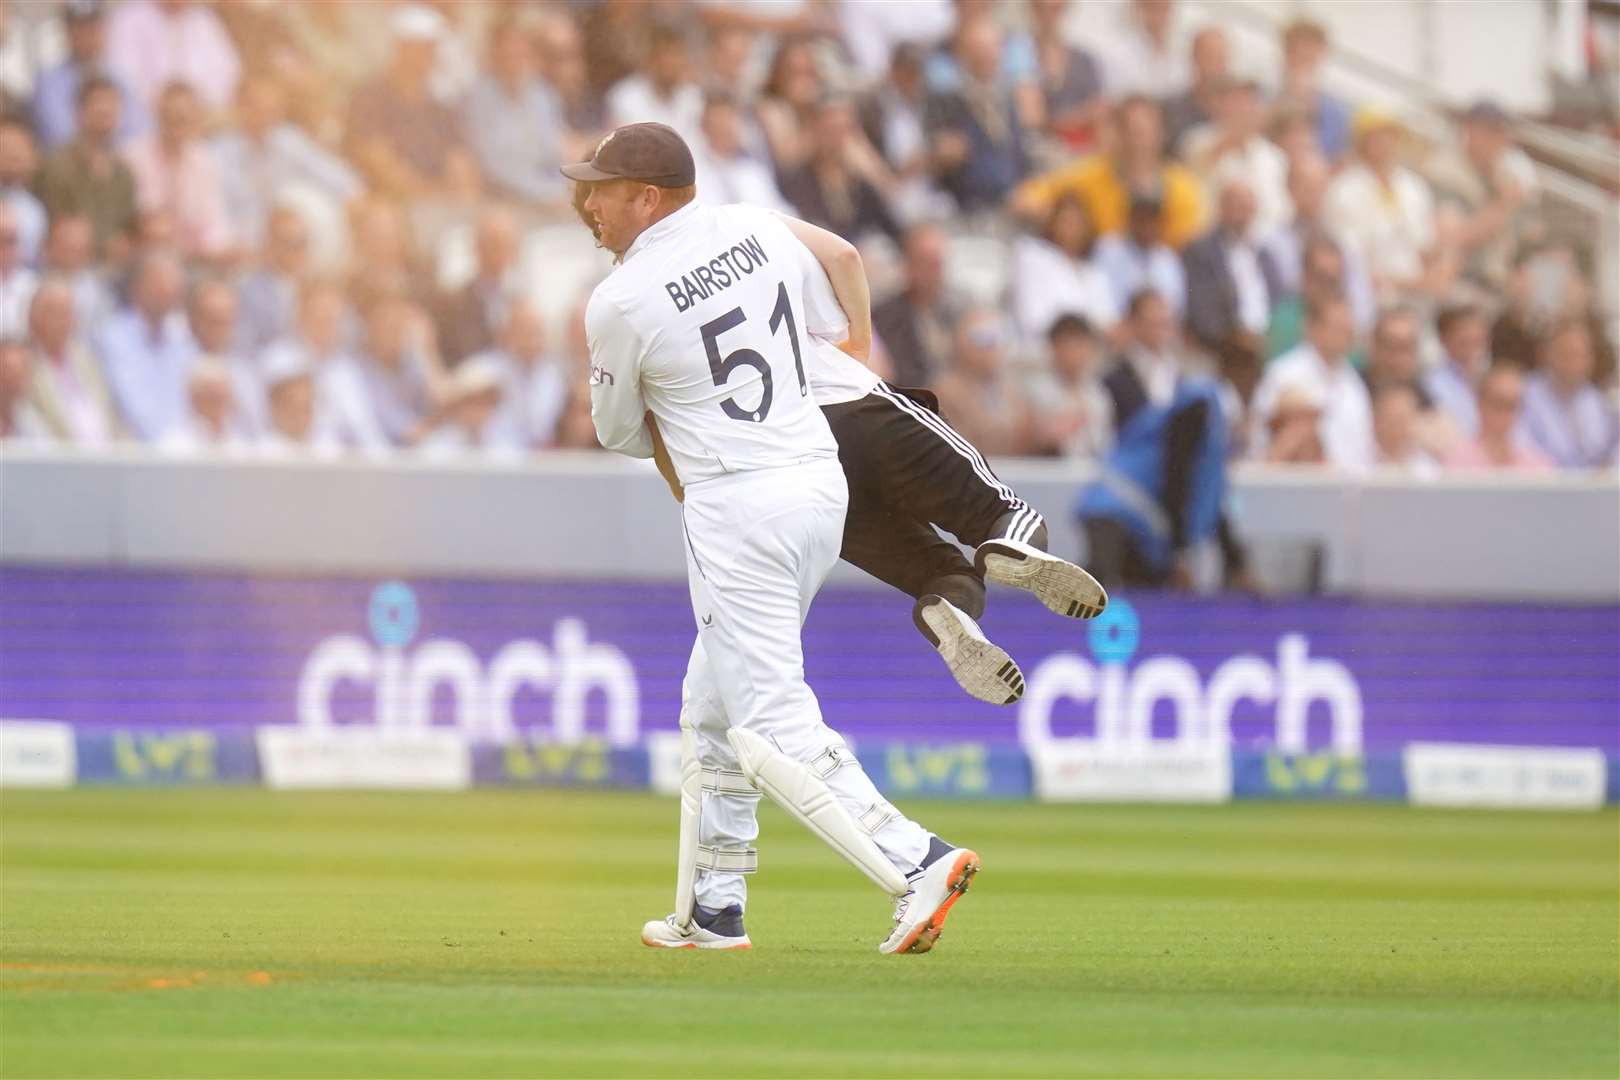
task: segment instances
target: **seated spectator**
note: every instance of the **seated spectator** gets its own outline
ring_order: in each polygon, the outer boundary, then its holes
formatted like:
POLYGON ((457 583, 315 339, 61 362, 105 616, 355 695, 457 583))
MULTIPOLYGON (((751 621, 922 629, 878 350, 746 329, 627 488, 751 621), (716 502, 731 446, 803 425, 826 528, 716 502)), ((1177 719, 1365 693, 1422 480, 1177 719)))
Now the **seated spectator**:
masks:
POLYGON ((691 78, 689 55, 684 29, 668 23, 655 21, 649 32, 645 56, 636 73, 623 78, 609 90, 606 100, 607 116, 610 126, 641 122, 658 122, 673 128, 690 143, 696 139, 700 126, 703 99, 702 90, 691 78))
POLYGON ((390 445, 400 447, 415 445, 425 433, 437 400, 439 377, 415 331, 411 307, 404 296, 396 294, 374 298, 365 313, 362 341, 353 365, 361 380, 378 426, 390 445))
POLYGON ((907 44, 895 48, 887 78, 872 89, 868 104, 873 112, 877 149, 892 171, 895 183, 890 203, 903 221, 914 221, 936 214, 949 213, 950 200, 932 184, 932 164, 926 130, 927 88, 923 73, 923 58, 918 47, 907 44))
POLYGON ((1156 195, 1133 197, 1125 231, 1100 237, 1095 250, 1095 261, 1109 283, 1116 310, 1123 312, 1137 293, 1149 289, 1161 295, 1169 304, 1178 322, 1183 316, 1186 304, 1186 283, 1180 257, 1162 242, 1162 209, 1156 195))
POLYGON ((489 348, 494 342, 497 330, 505 321, 516 289, 515 271, 520 239, 517 223, 508 212, 491 207, 480 214, 476 230, 476 249, 477 269, 473 278, 459 289, 442 297, 436 315, 439 347, 447 365, 452 367, 471 355, 489 348))
POLYGON ((1296 162, 1307 159, 1326 159, 1318 141, 1315 128, 1309 115, 1288 106, 1280 106, 1274 109, 1269 132, 1270 139, 1283 153, 1291 168, 1296 162))
POLYGON ((1421 329, 1417 315, 1409 308, 1392 306, 1381 313, 1373 328, 1363 374, 1370 395, 1375 395, 1382 386, 1399 383, 1411 386, 1416 394, 1420 408, 1427 413, 1435 409, 1435 400, 1424 385, 1420 355, 1421 329))
POLYGON ((845 99, 831 99, 815 109, 810 155, 801 168, 780 175, 780 191, 802 218, 856 243, 873 231, 898 239, 901 231, 880 192, 850 166, 851 144, 858 137, 854 107, 845 99))
POLYGON ((1165 408, 1174 396, 1177 386, 1187 374, 1187 364, 1178 338, 1176 321, 1166 299, 1155 291, 1143 290, 1132 297, 1127 311, 1124 349, 1102 379, 1109 397, 1115 431, 1123 430, 1142 409, 1149 407, 1165 408))
POLYGON ((1075 163, 1025 181, 1013 194, 1011 206, 1028 220, 1040 220, 1062 194, 1075 193, 1085 202, 1101 235, 1114 234, 1124 229, 1132 201, 1150 196, 1161 206, 1161 233, 1166 244, 1178 250, 1203 229, 1204 209, 1198 181, 1184 166, 1169 160, 1164 153, 1160 107, 1148 98, 1134 97, 1121 101, 1115 112, 1112 149, 1078 159, 1075 163))
POLYGON ((1479 419, 1477 403, 1478 381, 1491 363, 1489 352, 1489 328, 1484 311, 1474 305, 1462 304, 1445 308, 1438 316, 1437 329, 1442 351, 1441 361, 1426 372, 1423 381, 1428 394, 1462 437, 1472 438, 1478 433, 1479 419))
POLYGON ((132 142, 124 154, 136 181, 137 201, 142 210, 163 209, 177 225, 179 250, 188 257, 224 260, 236 254, 240 240, 225 201, 225 188, 219 165, 200 136, 200 104, 194 90, 182 83, 173 83, 165 87, 157 103, 157 121, 155 131, 132 142))
POLYGON ((61 6, 68 55, 54 66, 42 72, 35 86, 33 105, 34 128, 44 149, 49 152, 71 141, 77 133, 78 94, 87 78, 98 76, 112 78, 122 95, 121 125, 117 134, 121 141, 144 132, 147 121, 144 106, 127 86, 108 74, 105 55, 106 31, 105 5, 99 0, 69 0, 61 6))
POLYGON ((747 104, 752 102, 757 91, 760 74, 754 70, 753 60, 757 40, 755 29, 742 25, 712 26, 708 32, 700 70, 704 94, 724 93, 733 95, 739 103, 747 104))
POLYGON ((1524 430, 1525 379, 1521 371, 1512 364, 1495 363, 1485 372, 1478 384, 1478 406, 1479 425, 1477 437, 1462 440, 1453 445, 1445 458, 1445 465, 1454 468, 1479 468, 1547 471, 1555 468, 1553 460, 1527 441, 1524 430))
POLYGON ((303 277, 308 269, 308 227, 299 211, 289 206, 278 206, 270 212, 263 251, 258 266, 242 278, 238 292, 240 313, 236 334, 237 349, 246 354, 255 355, 274 342, 291 334, 296 323, 299 292, 303 277))
POLYGON ((475 159, 462 143, 454 113, 431 95, 430 81, 435 69, 439 41, 445 31, 444 19, 434 9, 413 4, 395 8, 389 27, 394 50, 384 74, 358 89, 350 101, 347 125, 350 152, 375 192, 401 199, 477 193, 479 180, 475 159))
POLYGON ((1255 391, 1252 404, 1251 452, 1264 456, 1271 420, 1285 389, 1298 386, 1322 407, 1321 439, 1328 463, 1340 469, 1358 470, 1371 466, 1375 457, 1370 400, 1365 385, 1348 360, 1355 335, 1347 302, 1334 297, 1315 306, 1307 312, 1306 341, 1270 364, 1255 391))
MULTIPOLYGON (((351 315, 343 291, 333 283, 311 280, 301 289, 296 333, 268 348, 261 358, 262 377, 269 400, 270 444, 295 435, 300 443, 307 437, 278 424, 274 387, 279 373, 305 372, 311 380, 314 440, 373 453, 389 446, 369 400, 367 387, 345 344, 351 315)), ((288 391, 295 400, 302 392, 288 391)))
POLYGON ((1041 432, 1042 449, 1064 457, 1092 459, 1101 457, 1111 445, 1113 435, 1112 404, 1097 371, 1101 345, 1093 329, 1082 316, 1067 314, 1058 317, 1048 330, 1049 360, 1031 395, 1041 432))
POLYGON ((1315 129, 1317 146, 1330 161, 1338 161, 1349 149, 1351 126, 1350 109, 1344 102, 1322 90, 1320 84, 1321 67, 1329 47, 1327 32, 1321 24, 1307 20, 1298 20, 1285 27, 1282 37, 1282 72, 1278 95, 1279 107, 1300 112, 1311 119, 1315 129))
POLYGON ((479 167, 495 193, 522 202, 559 206, 568 195, 558 167, 566 160, 563 156, 566 127, 559 98, 540 76, 528 27, 517 19, 502 15, 489 33, 488 69, 476 79, 462 107, 463 137, 476 156, 479 167))
POLYGON ((225 363, 212 359, 200 359, 191 369, 187 380, 186 409, 181 420, 159 443, 160 448, 169 452, 189 454, 240 451, 250 444, 238 421, 233 373, 225 363))
POLYGON ((1617 441, 1620 437, 1613 408, 1592 382, 1594 355, 1591 333, 1583 320, 1567 320, 1554 326, 1542 343, 1539 369, 1526 380, 1524 411, 1525 428, 1531 442, 1563 469, 1596 468, 1614 465, 1617 441))
POLYGON ((0 338, 21 339, 26 336, 29 310, 38 282, 38 276, 24 262, 21 249, 21 231, 17 216, 8 204, 0 201, 0 338))
POLYGON ((155 108, 162 88, 173 82, 183 82, 194 87, 208 111, 223 112, 233 99, 241 65, 234 45, 211 6, 191 0, 136 0, 113 7, 107 26, 107 67, 149 109, 155 108))
POLYGON ((947 368, 952 348, 952 335, 964 308, 963 300, 946 289, 944 269, 946 237, 939 226, 922 222, 909 228, 903 239, 903 288, 894 296, 873 306, 873 329, 892 362, 895 382, 906 387, 925 387, 947 368))
POLYGON ((52 431, 29 397, 28 391, 33 379, 33 359, 26 345, 15 339, 0 339, 0 441, 47 442, 53 439, 52 431))
POLYGON ((923 51, 946 39, 955 25, 958 13, 952 0, 906 0, 908 2, 840 5, 836 10, 843 45, 853 61, 855 81, 863 86, 881 83, 885 71, 891 69, 895 53, 903 49, 921 57, 923 51))
POLYGON ((198 348, 197 364, 207 363, 226 372, 231 382, 231 428, 236 434, 245 437, 257 435, 265 424, 265 400, 257 353, 240 349, 236 334, 240 320, 238 290, 226 279, 213 278, 200 281, 193 287, 188 308, 189 325, 198 348))
POLYGON ((722 91, 710 93, 706 98, 701 125, 701 137, 692 147, 696 166, 698 196, 702 201, 718 205, 745 203, 785 213, 792 212, 778 188, 773 171, 768 162, 756 158, 747 147, 744 115, 735 97, 722 91))
POLYGON ((105 78, 91 76, 82 82, 78 97, 78 132, 75 138, 45 159, 34 188, 52 220, 63 215, 83 215, 92 223, 97 257, 119 263, 127 256, 136 222, 136 186, 133 174, 113 146, 120 124, 121 97, 118 86, 105 78))
POLYGON ((348 283, 349 298, 357 307, 366 308, 374 297, 402 292, 417 306, 428 306, 436 292, 433 277, 429 269, 414 257, 409 245, 403 211, 398 203, 367 197, 356 202, 350 207, 351 274, 348 283))
POLYGON ((1022 123, 1012 91, 997 83, 1003 38, 993 18, 985 14, 962 24, 956 36, 955 51, 961 73, 955 89, 932 95, 928 101, 925 118, 937 180, 964 211, 999 206, 1027 172, 1028 162, 1023 143, 1022 123))
POLYGON ((1305 314, 1308 308, 1327 299, 1347 297, 1346 270, 1342 248, 1324 234, 1317 234, 1307 240, 1303 258, 1304 272, 1299 291, 1287 294, 1273 301, 1267 329, 1264 356, 1269 361, 1293 349, 1303 341, 1305 314))
POLYGON ((591 414, 591 404, 588 392, 575 387, 570 393, 560 422, 554 449, 598 451, 602 449, 597 438, 591 414))
POLYGON ((1031 454, 1039 448, 1031 407, 1006 367, 1007 334, 997 313, 980 309, 967 311, 957 323, 952 367, 932 385, 940 403, 940 411, 953 427, 985 455, 1008 456, 1031 454))
POLYGON ((1460 145, 1450 145, 1440 151, 1425 171, 1444 210, 1459 215, 1458 230, 1466 274, 1483 284, 1501 287, 1511 270, 1514 255, 1533 238, 1540 195, 1535 163, 1514 143, 1507 115, 1495 104, 1484 100, 1470 108, 1462 123, 1460 145))
POLYGON ((1183 141, 1189 132, 1214 120, 1221 94, 1232 78, 1228 40, 1224 30, 1217 25, 1202 27, 1192 37, 1189 51, 1192 82, 1187 89, 1166 99, 1163 105, 1165 133, 1168 147, 1180 155, 1183 141))
POLYGON ((97 448, 113 441, 120 436, 119 424, 105 380, 93 353, 79 335, 72 284, 60 277, 47 277, 34 294, 29 317, 30 341, 33 360, 28 396, 40 419, 57 440, 97 448))
POLYGON ((1267 464, 1290 465, 1326 465, 1327 457, 1323 442, 1321 426, 1324 407, 1318 387, 1301 383, 1282 388, 1265 422, 1266 439, 1263 459, 1267 464))
POLYGON ((238 95, 235 127, 215 137, 211 146, 221 177, 225 210, 240 231, 243 244, 255 249, 264 243, 266 227, 274 205, 297 191, 313 193, 335 208, 341 208, 362 193, 359 176, 340 158, 326 150, 300 128, 287 121, 285 94, 280 84, 265 77, 249 76, 242 81, 238 95))
POLYGON ((1283 151, 1265 136, 1266 113, 1259 86, 1253 80, 1230 78, 1217 91, 1215 120, 1189 132, 1183 142, 1183 157, 1208 188, 1219 190, 1231 179, 1244 180, 1253 192, 1257 203, 1256 226, 1262 234, 1268 234, 1293 217, 1288 191, 1289 162, 1283 151))
POLYGON ((138 440, 158 444, 180 425, 185 414, 187 378, 198 351, 182 309, 183 272, 179 260, 172 254, 156 252, 143 256, 133 268, 130 304, 108 318, 101 328, 94 344, 124 425, 138 440))
POLYGON ((1070 147, 1082 146, 1093 138, 1106 113, 1105 74, 1100 60, 1088 50, 1069 43, 1063 29, 1063 21, 1069 10, 1068 0, 1033 0, 1030 4, 1031 36, 1038 66, 1039 85, 1045 130, 1070 147))
POLYGON ((259 448, 274 457, 303 453, 334 457, 342 448, 333 432, 321 428, 317 411, 317 384, 315 371, 294 349, 271 353, 262 374, 267 396, 267 424, 257 443, 259 448))
POLYGON ((1214 352, 1240 340, 1245 350, 1259 354, 1269 321, 1272 303, 1282 295, 1280 280, 1269 253, 1259 242, 1257 201, 1252 187, 1242 178, 1229 179, 1220 190, 1218 223, 1210 233, 1188 246, 1182 256, 1188 285, 1187 325, 1192 336, 1207 349, 1214 352))
POLYGON ((608 127, 605 104, 591 83, 580 30, 574 19, 565 11, 549 10, 540 13, 536 38, 539 52, 540 72, 557 97, 565 127, 561 150, 565 161, 577 161, 591 157, 590 150, 608 127))
POLYGON ((1161 100, 1179 94, 1191 84, 1191 75, 1187 57, 1174 32, 1174 13, 1172 0, 1133 0, 1124 25, 1108 51, 1108 81, 1110 90, 1115 96, 1140 95, 1161 100))
POLYGON ((1369 329, 1378 312, 1371 281, 1359 255, 1338 239, 1325 222, 1323 212, 1332 174, 1325 160, 1318 154, 1304 154, 1291 160, 1288 176, 1288 193, 1293 213, 1291 219, 1273 229, 1263 242, 1270 253, 1284 294, 1298 297, 1305 288, 1303 255, 1307 244, 1315 240, 1332 244, 1338 251, 1343 271, 1341 283, 1345 297, 1350 303, 1358 330, 1369 329))
POLYGON ((1404 129, 1393 118, 1365 109, 1356 117, 1357 158, 1334 179, 1327 193, 1324 220, 1333 234, 1349 246, 1363 261, 1373 281, 1377 298, 1386 302, 1402 294, 1427 288, 1428 264, 1436 243, 1433 201, 1426 182, 1398 161, 1404 129))
POLYGON ((94 233, 89 217, 75 213, 65 213, 51 219, 42 257, 43 274, 61 277, 73 292, 76 326, 84 330, 98 326, 115 307, 115 298, 94 257, 94 233))
POLYGON ((499 373, 502 391, 501 407, 495 419, 493 439, 511 447, 528 450, 544 448, 552 444, 566 402, 573 373, 564 359, 547 354, 543 324, 532 302, 517 299, 509 305, 496 347, 469 359, 499 373))
POLYGON ((421 439, 418 449, 424 456, 435 458, 451 458, 475 452, 516 453, 522 445, 510 439, 511 431, 499 422, 504 399, 503 373, 498 365, 482 356, 463 363, 448 380, 442 421, 421 439))
POLYGON ((1055 204, 1041 236, 1020 236, 1012 246, 1012 295, 1015 320, 1023 339, 1031 344, 1043 341, 1055 321, 1062 315, 1080 315, 1090 324, 1109 332, 1119 322, 1120 312, 1106 278, 1092 257, 1096 236, 1084 204, 1077 197, 1069 196, 1055 204))
POLYGON ((1420 437, 1421 411, 1416 392, 1409 383, 1387 383, 1372 395, 1373 431, 1377 464, 1382 467, 1400 471, 1416 477, 1431 478, 1438 473, 1436 461, 1424 447, 1420 437))
POLYGON ((0 202, 11 210, 19 233, 20 255, 26 266, 33 267, 37 264, 47 227, 47 217, 44 207, 28 187, 37 171, 38 162, 32 135, 26 126, 15 120, 0 121, 0 202))
POLYGON ((756 109, 772 160, 779 175, 799 169, 809 159, 811 147, 808 135, 815 111, 825 97, 824 86, 809 39, 789 36, 780 42, 771 62, 756 109))

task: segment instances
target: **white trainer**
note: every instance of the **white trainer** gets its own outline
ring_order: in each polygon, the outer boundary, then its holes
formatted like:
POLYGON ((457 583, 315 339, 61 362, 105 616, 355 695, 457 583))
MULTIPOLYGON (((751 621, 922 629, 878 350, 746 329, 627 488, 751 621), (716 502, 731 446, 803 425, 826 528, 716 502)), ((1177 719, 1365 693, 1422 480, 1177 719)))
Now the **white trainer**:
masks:
POLYGON ((881 954, 922 953, 931 950, 941 935, 946 918, 952 906, 968 889, 980 868, 980 857, 971 849, 955 848, 946 852, 915 879, 910 890, 898 899, 894 919, 895 925, 889 936, 879 947, 881 954))
POLYGON ((1091 574, 1079 566, 1020 541, 998 538, 986 541, 978 547, 975 556, 975 568, 989 580, 1029 591, 1054 613, 1072 618, 1090 619, 1100 614, 1108 603, 1105 589, 1091 574))
POLYGON ((641 942, 648 947, 678 949, 741 950, 751 949, 751 942, 746 933, 739 936, 724 936, 702 928, 694 919, 684 931, 677 923, 677 917, 673 913, 662 920, 648 921, 641 932, 641 942))
POLYGON ((987 639, 974 619, 939 595, 925 595, 918 600, 914 608, 914 623, 936 649, 963 690, 975 698, 993 704, 1012 704, 1022 696, 1025 686, 1021 669, 1005 651, 987 639))

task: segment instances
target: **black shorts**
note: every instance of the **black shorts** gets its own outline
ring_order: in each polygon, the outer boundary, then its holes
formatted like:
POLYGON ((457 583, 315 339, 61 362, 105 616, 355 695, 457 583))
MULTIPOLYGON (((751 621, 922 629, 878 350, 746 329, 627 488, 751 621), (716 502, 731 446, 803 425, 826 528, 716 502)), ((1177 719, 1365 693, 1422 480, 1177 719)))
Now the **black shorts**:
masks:
POLYGON ((939 591, 940 578, 965 575, 983 582, 959 547, 942 538, 932 526, 937 526, 972 548, 995 536, 1031 542, 1042 538, 1044 522, 1040 515, 997 478, 980 452, 940 416, 935 396, 924 390, 901 389, 880 382, 870 395, 855 401, 822 407, 838 445, 850 495, 841 555, 845 560, 913 597, 939 591))

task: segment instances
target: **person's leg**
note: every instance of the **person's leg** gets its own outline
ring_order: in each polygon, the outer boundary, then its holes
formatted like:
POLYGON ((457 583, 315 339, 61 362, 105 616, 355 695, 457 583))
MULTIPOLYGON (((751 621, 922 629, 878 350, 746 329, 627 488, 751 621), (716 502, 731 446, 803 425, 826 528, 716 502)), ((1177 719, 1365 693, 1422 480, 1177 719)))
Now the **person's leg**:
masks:
POLYGON ((747 782, 725 733, 729 724, 700 638, 695 644, 683 690, 683 723, 691 728, 701 774, 694 897, 699 906, 712 912, 734 907, 746 909, 747 892, 745 875, 757 867, 757 853, 753 847, 758 835, 757 808, 760 793, 747 782))

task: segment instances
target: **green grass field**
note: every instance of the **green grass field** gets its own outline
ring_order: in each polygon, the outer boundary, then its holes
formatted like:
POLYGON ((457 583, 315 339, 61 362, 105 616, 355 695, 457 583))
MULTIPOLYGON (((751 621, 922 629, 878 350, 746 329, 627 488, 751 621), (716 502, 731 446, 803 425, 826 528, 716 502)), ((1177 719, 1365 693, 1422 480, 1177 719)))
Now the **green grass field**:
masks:
POLYGON ((669 910, 674 802, 633 793, 279 794, 256 790, 154 791, 5 792, 0 802, 0 1069, 5 1076, 305 1076, 732 1075, 1039 1076, 1616 1076, 1620 1071, 1617 816, 1425 812, 1401 807, 1245 804, 1200 809, 914 803, 913 815, 983 855, 985 869, 931 955, 880 957, 890 907, 872 886, 770 807, 748 923, 757 947, 746 954, 656 953, 637 944, 640 922, 669 910))

